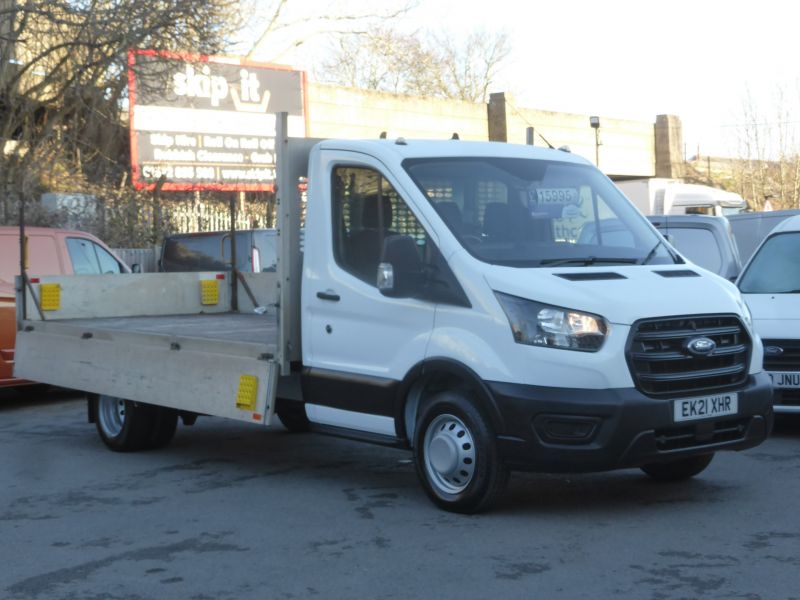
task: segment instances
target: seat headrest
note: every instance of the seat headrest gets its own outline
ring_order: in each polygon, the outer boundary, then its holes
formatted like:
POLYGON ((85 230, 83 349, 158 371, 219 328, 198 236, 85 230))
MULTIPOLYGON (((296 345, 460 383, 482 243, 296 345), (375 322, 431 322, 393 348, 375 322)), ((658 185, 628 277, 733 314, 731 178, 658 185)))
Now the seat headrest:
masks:
POLYGON ((507 233, 511 223, 509 206, 504 203, 488 203, 485 208, 483 223, 483 233, 488 236, 501 236, 507 233))
POLYGON ((381 227, 388 230, 391 227, 393 219, 393 213, 391 199, 387 196, 381 196, 381 202, 379 206, 378 196, 374 195, 364 196, 362 203, 362 228, 377 229, 381 227), (383 219, 380 223, 378 207, 382 205, 383 219))
POLYGON ((446 224, 455 229, 459 229, 463 222, 460 208, 456 202, 448 201, 438 202, 433 205, 446 224))

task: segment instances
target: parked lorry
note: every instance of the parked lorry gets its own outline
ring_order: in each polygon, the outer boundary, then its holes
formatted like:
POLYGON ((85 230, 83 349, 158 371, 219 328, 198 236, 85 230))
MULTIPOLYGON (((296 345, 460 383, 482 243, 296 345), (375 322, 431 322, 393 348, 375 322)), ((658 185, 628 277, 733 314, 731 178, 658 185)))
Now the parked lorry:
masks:
POLYGON ((703 214, 725 216, 738 213, 747 209, 747 203, 739 194, 704 185, 684 183, 678 180, 662 178, 644 178, 616 182, 617 187, 646 215, 658 215, 703 214))
POLYGON ((771 383, 761 368, 762 348, 736 286, 683 262, 651 225, 595 166, 567 152, 509 144, 453 141, 288 139, 282 116, 277 140, 278 260, 276 272, 243 273, 256 302, 244 294, 237 313, 230 310, 230 273, 158 273, 124 277, 44 278, 34 287, 44 312, 20 316, 17 374, 89 392, 89 416, 111 450, 126 451, 164 446, 173 435, 178 417, 190 424, 198 415, 215 415, 267 426, 276 414, 288 429, 317 431, 412 450, 420 482, 434 503, 447 510, 472 513, 487 508, 502 490, 511 469, 580 472, 639 467, 658 480, 686 479, 704 470, 716 451, 749 449, 765 440, 772 424, 771 383), (598 221, 619 219, 625 230, 605 237, 598 221), (599 230, 592 243, 578 243, 584 226, 599 230), (299 245, 301 213, 305 214, 303 255, 299 245), (297 184, 308 179, 306 202, 297 184))

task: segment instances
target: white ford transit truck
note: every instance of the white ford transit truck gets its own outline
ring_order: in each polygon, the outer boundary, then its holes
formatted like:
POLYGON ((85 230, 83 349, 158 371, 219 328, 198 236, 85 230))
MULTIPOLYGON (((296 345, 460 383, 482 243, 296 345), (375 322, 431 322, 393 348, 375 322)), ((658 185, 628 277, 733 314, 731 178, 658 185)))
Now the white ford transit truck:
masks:
POLYGON ((762 370, 762 346, 736 286, 680 259, 646 219, 599 170, 581 158, 562 151, 498 143, 447 141, 289 139, 279 118, 278 151, 279 253, 275 273, 244 273, 231 281, 231 273, 157 273, 132 276, 43 277, 17 288, 29 307, 20 315, 16 371, 20 377, 87 391, 90 417, 106 445, 117 452, 153 448, 169 443, 179 418, 189 425, 199 415, 222 416, 267 426, 276 414, 289 430, 322 432, 412 450, 421 484, 434 503, 447 510, 473 513, 489 507, 514 469, 575 473, 637 467, 658 480, 693 477, 708 465, 716 451, 745 449, 763 442, 772 427, 772 394, 769 378, 762 370), (245 282, 237 313, 231 310, 232 283, 245 282), (301 178, 307 178, 307 196, 300 191, 301 178), (301 215, 305 217, 301 252, 301 215))

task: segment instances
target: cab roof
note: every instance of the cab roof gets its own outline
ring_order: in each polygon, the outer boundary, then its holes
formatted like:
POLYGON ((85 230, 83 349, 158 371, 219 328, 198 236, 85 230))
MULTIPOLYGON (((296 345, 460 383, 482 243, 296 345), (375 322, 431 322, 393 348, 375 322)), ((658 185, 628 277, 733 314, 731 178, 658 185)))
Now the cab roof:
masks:
POLYGON ((457 140, 426 140, 398 138, 393 140, 385 139, 357 140, 324 140, 319 143, 320 149, 358 152, 374 156, 387 161, 401 161, 408 158, 460 157, 500 157, 548 160, 581 164, 591 164, 588 160, 566 151, 526 145, 497 142, 481 142, 457 140))

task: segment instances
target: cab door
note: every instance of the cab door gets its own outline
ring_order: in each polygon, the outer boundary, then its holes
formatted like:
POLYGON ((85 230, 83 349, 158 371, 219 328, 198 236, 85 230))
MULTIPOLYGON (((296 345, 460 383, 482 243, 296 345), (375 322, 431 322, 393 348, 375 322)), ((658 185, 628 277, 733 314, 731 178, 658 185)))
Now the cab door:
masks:
POLYGON ((404 196, 400 188, 379 162, 355 153, 338 153, 327 161, 324 151, 321 169, 330 193, 312 196, 310 203, 326 197, 327 207, 317 206, 307 216, 306 244, 302 298, 303 308, 303 361, 306 368, 303 379, 303 390, 309 419, 319 424, 395 436, 394 416, 398 410, 396 398, 398 385, 409 370, 423 359, 434 323, 435 302, 410 298, 393 298, 382 295, 377 286, 377 271, 385 239, 400 235, 412 238, 422 258, 436 244, 424 223, 404 196))

